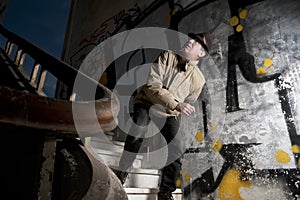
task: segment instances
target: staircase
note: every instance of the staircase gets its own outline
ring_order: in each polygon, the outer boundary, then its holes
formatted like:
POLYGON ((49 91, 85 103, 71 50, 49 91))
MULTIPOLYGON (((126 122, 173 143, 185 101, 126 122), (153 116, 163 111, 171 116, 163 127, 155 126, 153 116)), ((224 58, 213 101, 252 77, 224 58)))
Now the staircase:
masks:
POLYGON ((3 172, 1 178, 6 184, 1 190, 3 195, 9 196, 14 199, 69 199, 76 200, 96 198, 100 200, 115 199, 127 199, 126 193, 119 181, 105 163, 92 154, 90 149, 84 147, 78 136, 78 131, 75 125, 72 106, 79 106, 84 112, 80 111, 79 120, 84 121, 88 128, 84 130, 87 138, 95 129, 91 124, 91 115, 86 106, 93 105, 97 111, 96 118, 104 133, 112 130, 117 126, 112 116, 117 115, 119 106, 118 101, 108 89, 71 66, 54 57, 20 37, 0 25, 0 35, 5 38, 5 47, 0 46, 0 128, 4 141, 9 141, 1 146, 5 163, 2 168, 3 172), (44 91, 47 74, 50 74, 71 88, 78 74, 86 83, 96 87, 101 96, 95 99, 82 101, 70 101, 70 97, 65 100, 48 97, 44 91), (15 179, 22 186, 16 189, 15 179), (24 70, 24 62, 30 70, 24 70))
MULTIPOLYGON (((149 169, 145 163, 143 156, 138 155, 133 164, 133 168, 129 174, 124 185, 125 190, 128 196, 128 200, 156 200, 157 196, 160 178, 160 170, 156 169, 149 169)), ((106 137, 102 135, 98 137, 89 138, 88 141, 89 144, 95 151, 99 156, 109 167, 114 168, 118 167, 119 160, 122 154, 124 146, 124 142, 114 141, 113 138, 114 133, 110 132, 106 132, 106 137)), ((182 198, 182 194, 181 189, 178 188, 173 194, 174 200, 179 200, 182 198)))
MULTIPOLYGON (((0 103, 2 110, 0 118, 0 122, 7 127, 17 127, 23 132, 28 129, 37 131, 39 134, 46 132, 48 140, 42 141, 36 145, 41 147, 45 144, 49 145, 44 150, 47 155, 53 155, 59 142, 73 138, 78 138, 72 118, 71 101, 60 100, 47 97, 43 90, 47 72, 50 73, 67 85, 72 85, 76 76, 80 76, 87 83, 91 85, 95 84, 104 95, 104 97, 110 97, 110 92, 95 81, 70 66, 55 58, 4 28, 0 25, 0 32, 7 40, 5 48, 0 48, 0 70, 2 77, 0 81, 0 91, 2 98, 0 103), (26 57, 33 59, 38 58, 35 62, 30 75, 23 70, 24 61, 26 57), (54 113, 60 117, 53 118, 53 115, 42 115, 42 113, 54 113), (26 118, 23 111, 27 113, 26 118), (43 108, 43 112, 39 111, 43 108), (50 149, 49 144, 52 145, 50 149)), ((100 109, 97 118, 102 128, 106 134, 101 133, 96 137, 85 135, 86 138, 85 145, 92 146, 94 151, 99 155, 99 159, 112 169, 118 166, 119 160, 123 150, 124 142, 114 141, 112 131, 116 125, 110 117, 114 115, 109 116, 105 116, 106 110, 100 110, 105 108, 110 109, 117 114, 117 101, 108 102, 112 109, 105 104, 101 99, 93 102, 100 109), (101 118, 110 119, 105 121, 101 118)), ((141 156, 137 156, 132 169, 124 186, 129 200, 155 200, 157 195, 160 175, 160 171, 156 169, 149 169, 145 164, 145 159, 141 156)), ((110 181, 111 185, 106 188, 105 192, 108 192, 108 199, 114 196, 118 198, 123 195, 123 187, 117 188, 118 182, 112 171, 107 171, 102 169, 97 161, 90 158, 89 161, 93 169, 93 178, 98 176, 96 180, 108 179, 104 182, 110 181)), ((73 189, 65 188, 69 184, 56 186, 50 181, 54 178, 44 175, 40 180, 40 188, 36 188, 35 184, 31 189, 25 191, 35 190, 40 191, 37 195, 41 197, 49 194, 53 187, 58 188, 56 195, 69 194, 65 192, 59 192, 65 189, 72 193, 73 189)), ((51 161, 51 165, 45 167, 35 173, 39 174, 46 173, 53 174, 55 159, 54 155, 45 161, 51 161), (49 171, 49 166, 52 167, 49 171)), ((90 192, 82 191, 82 195, 95 195, 100 190, 94 190, 93 187, 97 187, 97 181, 87 184, 94 193, 90 192)), ((174 199, 181 199, 181 190, 174 191, 174 199)), ((85 113, 81 116, 83 121, 89 123, 89 113, 85 113)), ((87 177, 88 170, 83 170, 85 178, 91 181, 87 177)), ((62 167, 62 174, 65 174, 66 169, 62 167)), ((77 185, 83 184, 82 180, 81 182, 76 182, 77 185)), ((24 178, 25 185, 28 178, 24 178)), ((83 102, 86 105, 90 102, 83 102)), ((30 194, 24 197, 31 197, 30 194)), ((64 162, 65 158, 60 159, 64 162)))

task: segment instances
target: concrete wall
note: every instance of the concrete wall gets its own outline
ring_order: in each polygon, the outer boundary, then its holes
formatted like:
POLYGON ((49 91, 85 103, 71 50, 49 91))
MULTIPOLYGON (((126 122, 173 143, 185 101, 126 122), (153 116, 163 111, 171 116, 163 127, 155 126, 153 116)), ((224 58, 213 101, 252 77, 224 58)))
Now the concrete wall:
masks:
MULTIPOLYGON (((102 77, 101 81, 116 92, 119 96, 122 103, 119 120, 120 126, 116 133, 117 137, 121 138, 123 134, 128 132, 128 122, 131 109, 128 99, 136 88, 147 79, 147 64, 152 63, 162 49, 134 49, 120 56, 115 54, 114 49, 118 43, 117 34, 130 29, 152 27, 169 28, 184 33, 209 31, 213 40, 213 46, 209 56, 203 60, 200 67, 206 77, 210 102, 210 128, 208 133, 212 141, 219 141, 223 146, 237 144, 246 145, 252 167, 257 170, 299 169, 300 121, 299 102, 299 79, 300 53, 298 41, 300 32, 300 17, 298 13, 300 6, 300 2, 296 0, 287 0, 283 2, 279 0, 257 0, 237 1, 233 0, 201 1, 187 1, 175 1, 169 4, 165 1, 156 1, 152 4, 139 1, 132 5, 120 10, 121 15, 111 18, 106 15, 104 20, 99 19, 99 24, 103 24, 107 19, 111 19, 104 32, 98 35, 90 44, 96 46, 93 50, 89 48, 87 52, 81 47, 72 58, 78 57, 82 60, 72 61, 84 72, 98 80, 102 77), (99 54, 107 53, 115 58, 114 62, 102 66, 99 54), (113 37, 111 43, 107 46, 101 46, 103 39, 113 37), (246 16, 242 16, 244 11, 248 11, 246 16), (83 61, 82 66, 77 63, 83 61), (87 56, 84 61, 82 56, 87 56)), ((218 151, 210 151, 212 163, 189 165, 185 170, 191 170, 199 168, 203 171, 208 170, 215 161, 215 176, 218 176, 218 172, 228 157, 218 151)), ((98 8, 106 11, 110 10, 110 6, 115 9, 113 4, 106 7, 98 8)), ((174 40, 168 40, 168 46, 173 46, 174 40)), ((137 43, 144 37, 136 37, 137 43)), ((195 172, 195 180, 200 175, 195 172)), ((73 26, 74 35, 77 30, 73 26)), ((193 129, 188 132, 198 131, 193 129)), ((202 129, 198 127, 194 129, 202 129)))

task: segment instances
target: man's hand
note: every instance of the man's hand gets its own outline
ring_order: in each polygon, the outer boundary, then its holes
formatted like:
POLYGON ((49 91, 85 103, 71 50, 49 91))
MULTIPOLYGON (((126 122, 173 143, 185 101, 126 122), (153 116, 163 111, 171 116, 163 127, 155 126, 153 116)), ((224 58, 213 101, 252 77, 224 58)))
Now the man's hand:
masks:
POLYGON ((194 112, 195 112, 195 107, 189 104, 190 103, 185 103, 179 102, 181 103, 178 103, 175 109, 178 111, 183 113, 188 116, 194 112))

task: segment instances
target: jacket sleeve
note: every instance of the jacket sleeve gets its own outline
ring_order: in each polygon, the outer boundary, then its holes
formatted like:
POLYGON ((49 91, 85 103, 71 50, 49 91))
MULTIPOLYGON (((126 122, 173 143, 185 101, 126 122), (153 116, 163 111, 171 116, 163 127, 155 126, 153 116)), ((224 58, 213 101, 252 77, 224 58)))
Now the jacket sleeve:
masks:
POLYGON ((168 52, 164 52, 157 58, 157 62, 151 66, 150 72, 149 75, 147 82, 147 87, 146 85, 145 93, 149 101, 153 104, 159 104, 166 108, 170 109, 171 110, 175 110, 176 107, 178 103, 173 94, 164 87, 163 82, 168 66, 169 62, 168 61, 170 56, 168 52))

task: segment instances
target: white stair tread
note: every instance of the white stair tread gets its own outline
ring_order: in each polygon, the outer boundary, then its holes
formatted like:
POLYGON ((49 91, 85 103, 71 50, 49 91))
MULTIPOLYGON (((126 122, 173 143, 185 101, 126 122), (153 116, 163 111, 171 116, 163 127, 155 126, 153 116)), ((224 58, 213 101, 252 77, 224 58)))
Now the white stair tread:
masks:
MULTIPOLYGON (((135 173, 133 174, 140 174, 155 175, 160 175, 160 170, 158 169, 152 169, 136 168, 132 168, 129 173, 131 174, 135 173)), ((118 169, 118 167, 116 166, 110 166, 110 168, 114 169, 118 169)))
MULTIPOLYGON (((157 200, 157 194, 159 190, 157 189, 139 188, 124 188, 129 200, 157 200)), ((180 189, 175 190, 172 195, 174 199, 175 200, 181 200, 183 195, 180 189)))
POLYGON ((156 188, 128 188, 126 187, 124 188, 126 193, 129 194, 157 194, 159 190, 156 188))
MULTIPOLYGON (((159 190, 158 188, 128 188, 126 187, 124 188, 126 193, 129 194, 157 194, 159 190)), ((172 193, 175 194, 182 194, 181 188, 180 190, 179 188, 177 189, 172 193)))
MULTIPOLYGON (((98 154, 109 155, 114 156, 121 157, 122 153, 123 152, 117 152, 109 150, 103 149, 94 148, 95 152, 98 154)), ((143 159, 143 156, 139 155, 137 155, 136 159, 143 159)))
POLYGON ((112 143, 114 143, 116 145, 124 147, 125 142, 117 141, 112 141, 112 143))
POLYGON ((122 147, 123 148, 125 143, 124 142, 111 140, 106 139, 92 138, 91 141, 93 143, 97 143, 95 144, 100 143, 100 144, 102 143, 111 144, 115 145, 119 147, 122 147))
POLYGON ((141 174, 158 175, 160 174, 160 170, 154 169, 150 169, 138 168, 134 168, 129 172, 132 173, 141 174))
POLYGON ((158 175, 160 174, 160 170, 158 169, 150 169, 136 168, 132 168, 130 171, 130 173, 139 174, 145 174, 154 175, 158 175))
POLYGON ((124 187, 131 188, 147 188, 151 189, 153 188, 157 188, 159 184, 159 178, 160 178, 157 174, 155 177, 155 175, 137 174, 130 174, 126 181, 124 185, 124 187))

